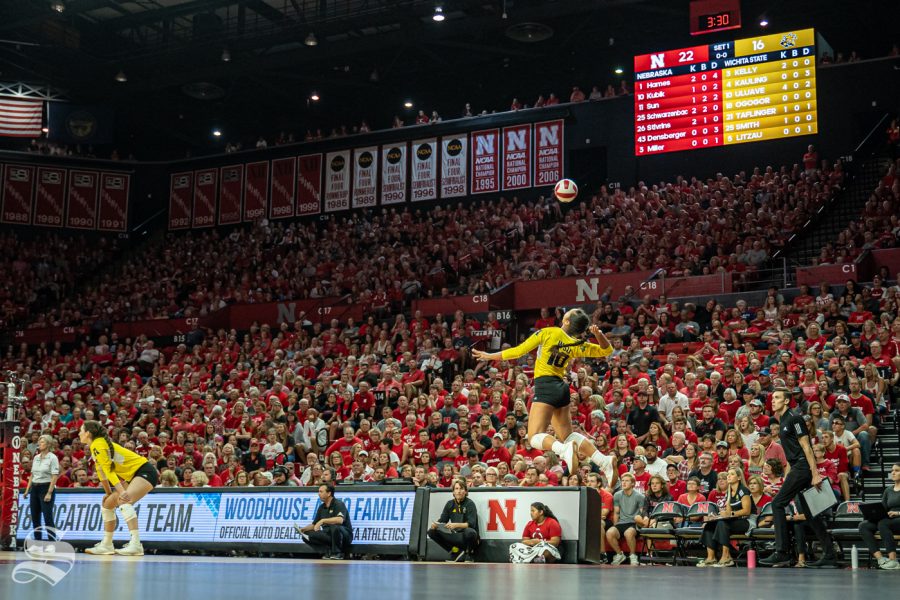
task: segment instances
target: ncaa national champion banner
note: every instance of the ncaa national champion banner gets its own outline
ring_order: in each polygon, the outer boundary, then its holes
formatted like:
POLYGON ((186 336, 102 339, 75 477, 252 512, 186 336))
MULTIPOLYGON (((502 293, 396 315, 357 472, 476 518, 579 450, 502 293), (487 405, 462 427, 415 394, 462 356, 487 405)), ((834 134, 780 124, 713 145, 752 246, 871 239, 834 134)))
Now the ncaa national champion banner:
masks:
POLYGON ((412 147, 412 170, 411 193, 412 201, 422 201, 433 200, 437 198, 436 140, 435 138, 414 141, 412 147))
POLYGON ((350 156, 350 150, 345 150, 326 154, 325 167, 325 212, 333 212, 350 209, 350 170, 349 166, 350 156))
POLYGON ((563 120, 555 120, 534 124, 534 142, 535 146, 534 159, 534 187, 552 186, 562 178, 563 168, 564 126, 563 120))
POLYGON ((85 229, 96 229, 97 206, 99 187, 99 173, 95 171, 85 171, 71 170, 69 176, 67 226, 72 228, 85 229))
POLYGON ((441 178, 440 195, 441 199, 448 198, 461 197, 467 195, 467 161, 468 135, 463 135, 441 138, 441 178))
POLYGON ((242 207, 244 164, 222 167, 220 171, 221 181, 219 188, 219 212, 218 221, 219 225, 234 224, 240 222, 242 207))
MULTIPOLYGON (((268 488, 248 493, 194 491, 170 492, 158 488, 135 505, 142 542, 159 542, 203 544, 289 544, 293 552, 302 541, 293 525, 304 526, 311 523, 320 502, 315 488, 293 488, 289 492, 282 488, 268 488)), ((353 546, 395 546, 404 553, 410 542, 416 491, 400 491, 396 488, 383 488, 376 491, 351 491, 338 485, 335 496, 346 504, 354 533, 353 546)), ((55 503, 55 522, 67 541, 94 541, 102 538, 101 494, 58 491, 55 503)), ((32 528, 28 498, 23 495, 19 497, 19 509, 23 516, 16 538, 23 540, 32 528)), ((120 518, 114 538, 127 539, 127 526, 120 518)))
POLYGON ((197 228, 210 227, 215 225, 215 203, 218 169, 211 169, 195 171, 194 178, 193 211, 192 228, 197 228))
POLYGON ((381 147, 382 166, 381 205, 405 203, 407 197, 407 151, 408 145, 405 141, 394 145, 386 145, 381 147))
POLYGON ((320 214, 321 210, 321 200, 322 154, 300 156, 298 160, 298 188, 296 216, 320 214))
POLYGON ((34 208, 34 224, 39 226, 62 227, 64 215, 65 195, 67 170, 53 167, 39 167, 37 171, 37 178, 34 208))
POLYGON ((249 223, 266 217, 269 170, 269 161, 261 161, 247 164, 244 202, 243 221, 249 223))
POLYGON ((32 198, 35 170, 33 166, 5 164, 3 168, 2 211, 0 222, 15 224, 30 224, 32 212, 32 198))
POLYGON ((526 124, 503 128, 503 191, 513 190, 531 187, 531 154, 532 144, 530 124, 526 124))
POLYGON ((191 216, 191 207, 190 198, 192 191, 193 172, 185 172, 183 173, 176 173, 171 176, 170 187, 169 216, 169 229, 185 229, 190 226, 191 216))
POLYGON ((98 211, 98 229, 102 231, 125 232, 128 226, 128 205, 130 182, 130 175, 123 173, 113 173, 105 172, 101 174, 100 199, 98 211))
POLYGON ((374 207, 377 203, 378 148, 374 146, 354 150, 353 171, 353 183, 352 208, 374 207))
POLYGON ((297 177, 296 173, 297 161, 296 157, 272 160, 272 170, 269 217, 270 219, 287 218, 294 216, 294 210, 296 191, 297 177))
POLYGON ((500 142, 498 129, 474 132, 471 136, 472 178, 471 193, 476 194, 496 192, 500 192, 500 142))

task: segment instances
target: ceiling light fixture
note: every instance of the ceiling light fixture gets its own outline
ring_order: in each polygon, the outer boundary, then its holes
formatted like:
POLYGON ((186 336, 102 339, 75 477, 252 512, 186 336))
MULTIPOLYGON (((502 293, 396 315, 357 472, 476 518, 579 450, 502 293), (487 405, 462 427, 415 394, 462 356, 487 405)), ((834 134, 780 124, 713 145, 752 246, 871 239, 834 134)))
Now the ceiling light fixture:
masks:
POLYGON ((624 72, 623 68, 619 67, 617 67, 614 69, 614 73, 618 75, 622 75, 624 72))
POLYGON ((432 19, 436 22, 441 22, 445 20, 445 15, 443 14, 443 10, 441 6, 437 6, 433 15, 432 19))
POLYGON ((403 106, 407 109, 409 109, 413 108, 413 102, 409 100, 405 101, 403 106))
POLYGON ((127 77, 122 69, 116 75, 114 80, 120 83, 124 83, 127 82, 127 77))
POLYGON ((315 102, 320 100, 320 97, 317 92, 313 91, 310 97, 311 100, 315 102))
POLYGON ((65 3, 61 0, 56 0, 50 3, 50 9, 58 13, 63 13, 66 9, 65 3))
POLYGON ((224 62, 230 62, 232 59, 230 52, 227 48, 224 48, 220 59, 224 62))
POLYGON ((220 129, 216 128, 214 128, 212 132, 212 135, 215 137, 220 137, 222 136, 222 132, 220 129))
POLYGON ((508 19, 508 16, 506 8, 506 0, 503 0, 502 7, 502 14, 501 18, 505 20, 506 19, 508 19))
POLYGON ((317 46, 318 41, 314 33, 310 32, 306 37, 304 41, 304 45, 311 47, 317 46))
POLYGON ((768 26, 769 24, 768 20, 764 17, 760 19, 759 26, 764 28, 768 26))

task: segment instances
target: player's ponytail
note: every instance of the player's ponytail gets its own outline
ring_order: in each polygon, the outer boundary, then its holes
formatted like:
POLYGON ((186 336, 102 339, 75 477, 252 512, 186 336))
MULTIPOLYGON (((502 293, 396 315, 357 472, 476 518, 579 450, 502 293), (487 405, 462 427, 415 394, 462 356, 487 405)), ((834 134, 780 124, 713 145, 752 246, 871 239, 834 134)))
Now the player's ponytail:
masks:
POLYGON ((114 451, 112 443, 104 426, 99 421, 84 421, 83 426, 86 432, 90 433, 93 439, 103 438, 108 446, 108 448, 110 459, 112 460, 114 456, 114 451))
POLYGON ((583 345, 587 340, 586 334, 591 322, 590 316, 583 309, 577 308, 568 312, 567 315, 569 326, 565 333, 571 336, 578 339, 578 341, 570 344, 560 344, 560 347, 570 347, 583 345))

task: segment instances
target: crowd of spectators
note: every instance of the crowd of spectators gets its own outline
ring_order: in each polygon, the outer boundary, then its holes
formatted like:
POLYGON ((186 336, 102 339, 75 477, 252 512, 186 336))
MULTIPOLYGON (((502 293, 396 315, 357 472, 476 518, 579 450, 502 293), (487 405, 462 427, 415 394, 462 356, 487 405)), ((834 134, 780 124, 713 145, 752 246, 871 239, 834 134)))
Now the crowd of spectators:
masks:
MULTIPOLYGON (((752 170, 729 177, 719 174, 706 180, 679 178, 670 183, 644 184, 625 190, 605 188, 563 213, 559 203, 540 196, 530 199, 516 197, 416 210, 409 208, 359 212, 323 223, 266 221, 225 231, 174 233, 145 243, 114 269, 106 270, 52 304, 31 302, 26 292, 35 282, 8 291, 20 300, 7 299, 5 313, 18 315, 17 326, 88 326, 100 331, 111 322, 205 316, 231 303, 255 303, 310 298, 346 297, 377 316, 400 312, 415 298, 487 293, 511 281, 662 269, 671 277, 730 272, 738 282, 749 277, 839 189, 843 180, 842 164, 817 160, 817 164, 752 170)), ((89 244, 72 244, 67 253, 55 253, 93 268, 104 254, 89 244)), ((50 278, 73 277, 71 266, 51 263, 42 267, 50 278)), ((20 279, 35 278, 36 269, 23 269, 20 279)), ((16 234, 8 234, 8 244, 17 244, 16 234)), ((16 259, 29 264, 26 253, 16 259)))

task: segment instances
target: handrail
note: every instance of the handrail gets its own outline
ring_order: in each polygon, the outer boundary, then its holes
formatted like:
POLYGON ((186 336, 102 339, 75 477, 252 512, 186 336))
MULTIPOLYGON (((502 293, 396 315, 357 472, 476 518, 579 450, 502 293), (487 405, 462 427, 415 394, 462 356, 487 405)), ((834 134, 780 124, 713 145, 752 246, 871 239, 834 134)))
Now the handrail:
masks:
POLYGON ((875 134, 876 130, 880 130, 883 126, 884 122, 890 117, 890 112, 885 112, 882 117, 859 144, 854 151, 854 155, 860 152, 863 147, 866 146, 872 136, 875 134))

